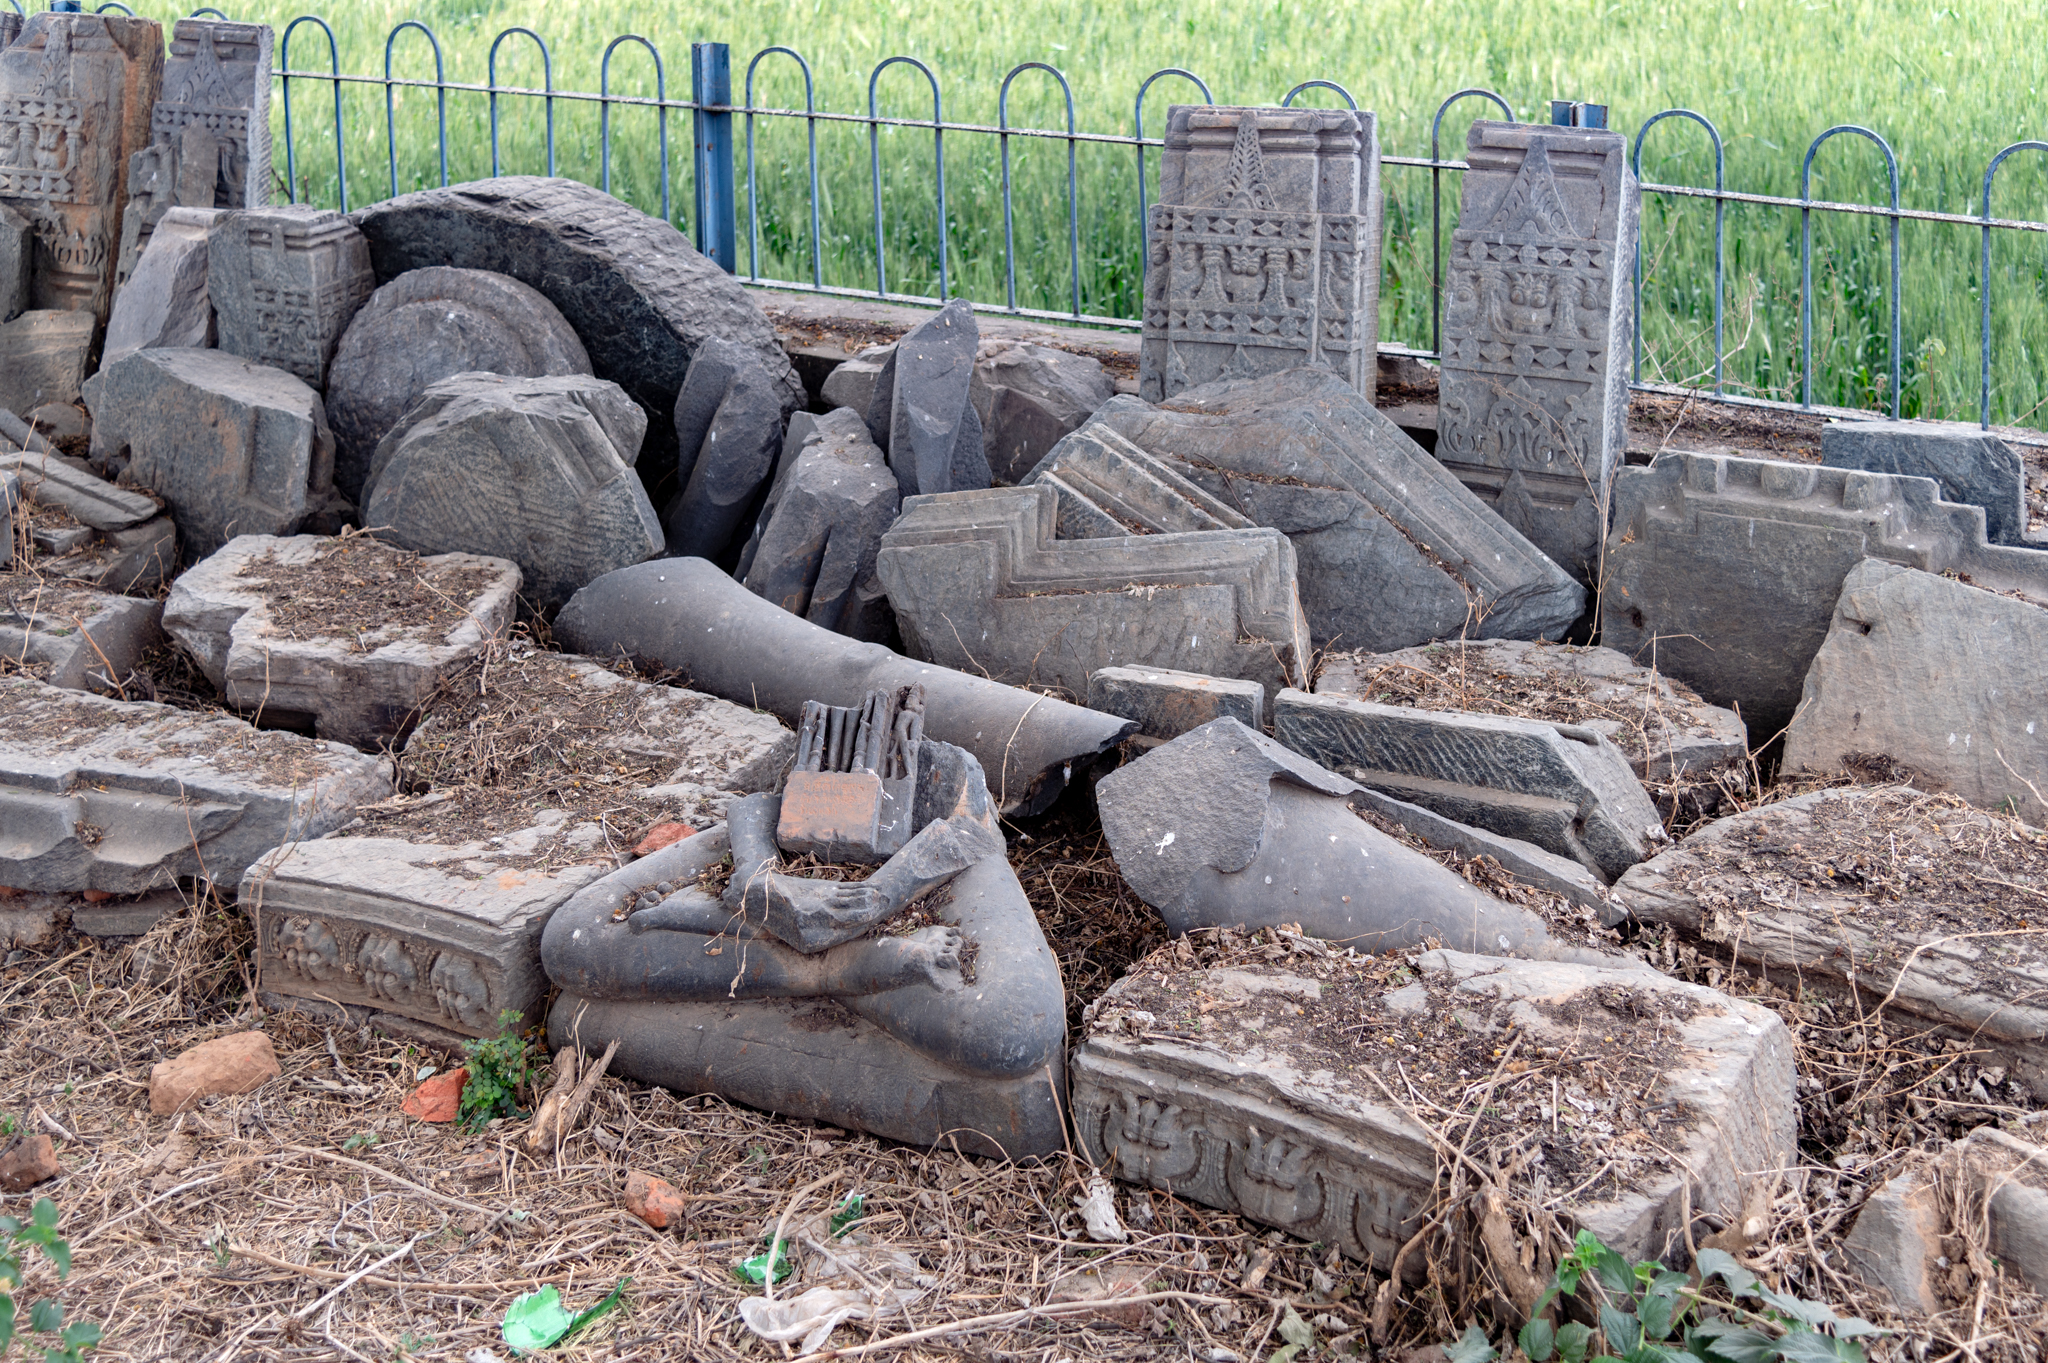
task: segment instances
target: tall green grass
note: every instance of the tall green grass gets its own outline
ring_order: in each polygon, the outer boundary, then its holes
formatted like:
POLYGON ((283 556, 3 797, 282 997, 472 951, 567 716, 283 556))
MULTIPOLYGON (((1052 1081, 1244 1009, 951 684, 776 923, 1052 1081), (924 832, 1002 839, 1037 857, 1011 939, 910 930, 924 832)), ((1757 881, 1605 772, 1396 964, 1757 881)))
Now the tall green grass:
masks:
MULTIPOLYGON (((1445 94, 1471 84, 1499 91, 1522 119, 1543 119, 1552 96, 1603 101, 1629 137, 1655 111, 1687 105, 1719 125, 1730 189, 1795 197, 1807 144, 1837 122, 1871 126, 1896 149, 1906 207, 1975 214, 1986 163, 2006 143, 2048 135, 2048 54, 2034 0, 1415 0, 1336 4, 1026 0, 1005 6, 894 0, 702 0, 686 7, 649 0, 329 0, 344 72, 380 75, 390 28, 416 18, 438 33, 449 80, 482 83, 491 38, 513 23, 537 29, 552 46, 556 89, 596 91, 602 48, 618 33, 640 32, 661 49, 670 97, 688 99, 691 40, 731 44, 736 100, 751 54, 772 43, 797 48, 811 63, 821 110, 865 113, 869 72, 887 55, 913 54, 938 73, 948 120, 994 124, 1003 74, 1022 61, 1049 62, 1067 74, 1081 130, 1129 134, 1137 85, 1154 69, 1178 65, 1202 75, 1220 102, 1271 103, 1302 79, 1337 80, 1376 113, 1387 154, 1427 155, 1431 119, 1445 94)), ((1973 420, 1978 390, 1979 233, 1969 226, 1904 224, 1902 410, 1973 420)), ((1875 408, 1889 402, 1889 256, 1884 219, 1814 215, 1814 401, 1875 408)), ((1727 382, 1732 392, 1799 397, 1799 213, 1782 208, 1730 205, 1726 225, 1727 382)), ((1712 368, 1711 202, 1645 196, 1643 379, 1702 382, 1712 368)), ((2040 425, 2048 414, 2048 235, 1998 232, 1994 244, 1994 419, 2040 425)), ((1130 148, 1081 145, 1077 154, 1083 311, 1134 317, 1140 289, 1135 157, 1130 148)), ((951 291, 993 304, 1006 298, 1000 162, 995 137, 954 133, 946 138, 947 260, 951 291)), ((1011 138, 1018 303, 1051 310, 1070 306, 1065 143, 1011 138)), ((757 225, 762 276, 808 281, 812 245, 803 123, 763 117, 756 124, 759 224, 747 221, 741 163, 741 269, 757 225)), ((889 128, 880 135, 890 291, 935 294, 939 267, 931 133, 889 128)), ((859 125, 818 125, 825 282, 872 289, 875 279, 868 131, 859 125)), ((1427 347, 1430 336, 1430 173, 1389 166, 1382 338, 1427 347)), ((391 193, 383 87, 344 87, 349 198, 357 206, 391 193)), ((292 82, 301 198, 336 204, 331 95, 324 82, 292 82)), ((660 209, 655 112, 618 106, 613 111, 612 191, 651 212, 660 209)), ((439 183, 433 92, 398 91, 394 133, 400 192, 439 183)), ((1832 139, 1814 163, 1815 197, 1885 203, 1882 160, 1861 138, 1832 139)), ((1642 152, 1645 180, 1710 186, 1712 159, 1697 127, 1674 119, 1658 126, 1642 152)), ((483 95, 448 96, 450 178, 490 174, 487 105, 483 95)), ((556 101, 559 173, 596 182, 600 173, 599 113, 593 103, 556 101)), ((2027 152, 2000 171, 1994 213, 2048 220, 2048 154, 2027 152)), ((502 164, 509 173, 545 169, 540 102, 502 97, 502 164)), ((1019 75, 1009 100, 1012 126, 1064 128, 1065 108, 1049 75, 1019 75)), ((672 219, 687 231, 691 198, 688 111, 669 114, 672 219)), ((898 65, 881 77, 884 115, 929 117, 930 92, 916 71, 898 65)), ((802 107, 797 67, 779 55, 761 62, 754 99, 762 106, 802 107)), ((652 96, 653 61, 629 43, 611 61, 614 94, 652 96)), ((538 87, 541 63, 531 42, 514 37, 500 51, 499 82, 538 87)), ((431 78, 432 54, 422 34, 406 31, 393 49, 396 76, 431 78)), ((303 9, 284 0, 239 0, 221 7, 280 28, 303 9)), ((326 70, 325 37, 303 24, 291 43, 295 68, 326 70)), ((1169 103, 1195 97, 1184 80, 1154 85, 1145 130, 1156 137, 1169 103)), ((1466 100, 1444 117, 1444 155, 1461 156, 1465 126, 1487 106, 1466 100)), ((1443 174, 1445 233, 1455 222, 1459 175, 1443 174)), ((142 12, 169 19, 172 8, 144 0, 142 12)))

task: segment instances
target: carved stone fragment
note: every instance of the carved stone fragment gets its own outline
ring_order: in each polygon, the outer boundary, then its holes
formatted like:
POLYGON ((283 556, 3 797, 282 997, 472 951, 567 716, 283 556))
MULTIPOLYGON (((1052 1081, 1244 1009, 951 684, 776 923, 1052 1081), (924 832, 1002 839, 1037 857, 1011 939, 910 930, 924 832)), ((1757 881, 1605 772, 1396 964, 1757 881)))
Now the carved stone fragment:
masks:
POLYGON ((1059 687, 1072 696, 1086 696, 1089 674, 1108 665, 1147 665, 1257 680, 1269 690, 1295 684, 1308 660, 1308 632, 1297 601, 1293 548, 1281 533, 1262 528, 1072 541, 1055 539, 1058 498, 1051 487, 1037 486, 913 498, 883 541, 877 566, 910 651, 949 667, 980 668, 1001 681, 1059 687))
POLYGON ((116 694, 145 653, 161 641, 162 602, 109 594, 62 582, 51 583, 0 573, 0 651, 19 671, 59 688, 116 694))
POLYGON ((983 430, 984 451, 993 480, 1006 484, 1020 483, 1059 440, 1082 425, 1115 392, 1112 379, 1100 360, 1037 344, 995 341, 983 342, 970 385, 970 398, 983 430))
POLYGON ((590 375, 590 359, 575 331, 543 294, 506 274, 436 266, 409 271, 378 287, 344 330, 328 374, 325 400, 336 439, 336 486, 343 495, 360 503, 378 443, 395 427, 432 384, 460 373, 483 372, 514 377, 590 375))
POLYGON ((887 458, 903 497, 986 488, 991 482, 980 419, 969 397, 979 336, 969 304, 957 299, 904 335, 895 345, 878 376, 866 415, 872 436, 887 458))
POLYGON ((1258 683, 1158 668, 1108 666, 1090 675, 1087 696, 1088 707, 1137 721, 1139 737, 1160 741, 1169 740, 1218 718, 1234 718, 1254 730, 1262 729, 1265 693, 1258 683))
POLYGON ((1605 736, 1585 728, 1513 718, 1382 705, 1335 696, 1286 691, 1275 702, 1275 736, 1283 744, 1362 784, 1455 819, 1529 842, 1576 861, 1610 881, 1651 854, 1666 837, 1657 813, 1620 750, 1605 736))
POLYGON ((721 337, 709 337, 696 352, 673 410, 678 443, 677 482, 681 488, 664 513, 668 554, 723 561, 732 541, 758 503, 761 488, 774 475, 785 432, 780 387, 747 348, 721 337))
POLYGON ((1176 471, 1173 466, 1132 444, 1107 423, 1092 423, 1057 442, 1021 483, 1050 485, 1059 496, 1058 534, 1061 539, 1118 538, 1135 533, 1162 533, 1251 528, 1255 523, 1176 471))
POLYGON ((1601 642, 1692 687, 1711 703, 1738 709, 1755 739, 1766 741, 1790 721, 1806 674, 1828 631, 1843 580, 1866 556, 1934 573, 1966 572, 1977 585, 2048 602, 2048 556, 2034 550, 1986 545, 1983 509, 1940 500, 1938 486, 1927 479, 1729 456, 1673 452, 1662 455, 1649 467, 1625 469, 1616 482, 1614 525, 1606 553, 1601 642))
POLYGON ((355 818, 355 808, 392 794, 388 761, 345 747, 162 705, 114 701, 17 677, 0 679, 0 884, 33 891, 137 894, 184 877, 210 877, 221 887, 236 883, 250 864, 274 846, 316 838, 355 818))
POLYGON ((1477 121, 1470 128, 1460 211, 1446 274, 1437 457, 1490 502, 1503 518, 1582 582, 1594 582, 1612 481, 1621 464, 1626 435, 1628 360, 1633 332, 1631 284, 1639 206, 1624 135, 1610 131, 1477 121))
POLYGON ((211 347, 216 339, 215 313, 208 288, 208 233, 221 212, 213 209, 171 208, 161 216, 150 238, 150 249, 143 249, 116 297, 103 345, 102 368, 140 349, 175 347, 211 347))
POLYGON ((375 287, 367 242, 344 215, 306 205, 293 204, 235 211, 219 219, 209 231, 209 291, 217 313, 219 349, 296 375, 317 388, 325 388, 329 365, 345 328, 375 287))
POLYGON ((0 322, 9 321, 30 307, 33 294, 33 267, 35 251, 35 231, 30 221, 12 207, 0 202, 0 322))
POLYGON ((41 453, 0 453, 0 468, 20 475, 23 488, 37 502, 58 507, 83 526, 101 530, 116 530, 138 525, 155 517, 162 508, 156 500, 132 488, 122 488, 81 469, 59 457, 41 453))
POLYGON ((0 407, 24 413, 47 404, 68 404, 77 401, 82 391, 96 325, 92 314, 84 311, 32 310, 0 325, 0 407))
POLYGON ((856 639, 878 642, 890 632, 889 604, 875 568, 882 535, 896 520, 901 501, 896 481, 858 412, 841 407, 820 417, 800 412, 790 420, 778 472, 753 540, 743 555, 738 574, 752 592, 813 623, 856 639))
MULTIPOLYGON (((1089 1158, 1122 1179, 1239 1214, 1387 1270, 1437 1198, 1438 1162, 1430 1136, 1405 1109, 1355 1077, 1358 1059, 1303 1013, 1326 993, 1324 982, 1261 965, 1176 973, 1169 987, 1141 970, 1124 976, 1091 1007, 1088 1029, 1072 1060, 1076 1135, 1089 1158), (1205 1000, 1199 1040, 1182 1041, 1163 1030, 1197 990, 1205 1000)), ((1617 996, 1641 995, 1646 1017, 1669 1009, 1679 1037, 1656 1054, 1658 1108, 1635 1119, 1670 1155, 1566 1196, 1560 1213, 1632 1261, 1682 1253, 1688 1215, 1740 1211, 1746 1177, 1795 1159, 1798 1128, 1792 1041, 1782 1021, 1766 1007, 1640 969, 1518 961, 1435 949, 1418 957, 1418 982, 1403 987, 1346 985, 1346 1003, 1397 1028, 1419 1011, 1456 1008, 1463 1027, 1527 1036, 1531 1045, 1571 1047, 1592 1018, 1626 1019, 1606 1010, 1617 996)), ((1505 1078, 1491 1101, 1535 1110, 1556 1101, 1547 1075, 1505 1078)))
POLYGON ((274 34, 268 25, 188 18, 176 21, 162 75, 161 92, 152 109, 149 145, 131 157, 115 284, 124 288, 163 215, 173 208, 220 209, 258 208, 267 202, 271 191, 269 105, 274 34))
POLYGON ((170 505, 187 554, 203 558, 240 533, 292 534, 313 515, 331 515, 333 442, 319 396, 297 376, 222 352, 202 349, 160 349, 137 351, 93 376, 86 399, 94 415, 93 441, 97 466, 161 495, 170 505))
POLYGON ((1376 380, 1382 195, 1375 117, 1371 112, 1175 105, 1168 113, 1159 200, 1149 211, 1139 395, 1153 403, 1175 398, 1184 388, 1232 378, 1254 378, 1302 366, 1325 368, 1370 401, 1376 380))
POLYGON ((1975 425, 1942 421, 1831 421, 1821 430, 1821 461, 1825 466, 1932 479, 1939 484, 1944 501, 1979 506, 1985 510, 1987 543, 2019 547, 2026 542, 2025 469, 2020 454, 1995 435, 1975 425))
POLYGON ((922 749, 924 694, 921 685, 873 691, 859 708, 808 704, 798 732, 796 761, 784 789, 774 841, 791 855, 813 854, 830 861, 881 862, 902 848, 910 836, 922 749))
POLYGON ((230 706, 281 721, 311 719, 317 736, 371 750, 404 734, 443 681, 509 626, 516 610, 520 571, 507 560, 452 553, 418 560, 377 543, 310 535, 289 537, 241 535, 178 577, 164 606, 164 628, 179 640, 230 706), (430 585, 429 603, 374 624, 324 627, 321 621, 277 622, 271 610, 273 600, 292 601, 310 573, 349 559, 386 562, 389 566, 360 568, 364 593, 375 592, 379 575, 404 573, 430 585))
POLYGON ((17 39, 0 51, 0 201, 33 223, 36 239, 33 308, 85 312, 104 322, 110 303, 130 158, 150 141, 151 111, 158 97, 164 62, 161 26, 153 20, 79 13, 40 12, 29 16, 17 39))
POLYGON ((646 416, 617 385, 591 376, 512 378, 489 374, 459 374, 434 384, 378 446, 366 486, 362 520, 392 542, 422 553, 489 553, 520 565, 527 593, 546 609, 560 605, 582 586, 610 571, 654 557, 662 549, 661 526, 633 467, 646 427, 646 416))

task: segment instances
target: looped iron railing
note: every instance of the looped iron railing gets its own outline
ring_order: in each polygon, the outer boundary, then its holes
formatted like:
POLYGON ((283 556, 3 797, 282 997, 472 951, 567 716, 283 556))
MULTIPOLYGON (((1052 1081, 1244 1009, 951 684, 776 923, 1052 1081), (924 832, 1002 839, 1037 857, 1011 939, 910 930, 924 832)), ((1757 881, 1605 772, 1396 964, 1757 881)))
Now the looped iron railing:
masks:
POLYGON ((876 66, 871 74, 868 87, 869 123, 874 212, 877 294, 886 297, 886 258, 879 145, 878 81, 884 70, 893 65, 906 64, 924 74, 931 88, 933 107, 932 127, 934 143, 939 286, 938 298, 943 301, 949 297, 948 226, 945 201, 944 125, 940 86, 936 75, 921 60, 900 55, 888 58, 876 66))
POLYGON ((498 50, 506 38, 522 35, 533 40, 539 51, 543 65, 543 89, 547 175, 552 178, 557 172, 554 94, 551 53, 544 39, 533 30, 515 25, 500 32, 492 42, 487 55, 487 83, 489 87, 489 117, 491 152, 491 173, 494 178, 501 176, 499 96, 501 92, 497 74, 498 50))
POLYGON ((1006 261, 1006 302, 1011 311, 1017 309, 1014 229, 1007 101, 1010 86, 1019 74, 1031 70, 1044 70, 1058 81, 1065 101, 1068 163, 1067 168, 1072 312, 1077 317, 1081 316, 1080 288, 1075 106, 1071 89, 1065 75, 1051 65, 1035 61, 1021 64, 1007 74, 999 91, 998 114, 1006 261))
POLYGON ((1295 85, 1281 100, 1281 108, 1292 108, 1292 102, 1296 96, 1309 89, 1320 88, 1332 90, 1340 96, 1351 111, 1356 112, 1359 107, 1355 99, 1343 85, 1323 79, 1314 79, 1295 85))
POLYGON ((1179 68, 1165 68, 1152 73, 1140 86, 1135 99, 1134 118, 1137 164, 1138 210, 1140 229, 1142 260, 1149 262, 1149 225, 1146 174, 1143 108, 1146 94, 1154 82, 1169 75, 1193 82, 1201 92, 1205 103, 1214 104, 1215 100, 1207 84, 1197 75, 1179 68))
POLYGON ((349 204, 343 128, 342 77, 339 68, 338 45, 333 31, 324 19, 309 15, 294 19, 286 28, 280 43, 280 62, 284 70, 279 73, 284 116, 287 171, 287 197, 289 202, 297 202, 298 187, 291 97, 291 81, 295 75, 310 76, 315 73, 294 73, 291 62, 291 40, 298 26, 305 23, 315 24, 326 36, 330 50, 331 79, 334 105, 334 130, 337 186, 340 211, 347 213, 349 204))
POLYGON ((445 188, 450 182, 448 170, 447 89, 442 48, 437 37, 429 27, 417 20, 406 20, 393 27, 386 41, 384 55, 385 97, 391 193, 394 198, 399 194, 395 118, 395 89, 393 81, 393 53, 396 40, 407 29, 419 30, 430 43, 434 58, 438 121, 438 140, 440 185, 445 188))
MULTIPOLYGON (((1440 158, 1440 131, 1444 116, 1452 104, 1469 97, 1487 99, 1499 108, 1505 121, 1513 121, 1513 111, 1502 97, 1488 89, 1473 87, 1460 90, 1447 97, 1438 107, 1431 124, 1429 167, 1431 178, 1431 244, 1432 274, 1431 351, 1441 356, 1442 270, 1441 195, 1440 172, 1446 167, 1440 158)), ((1467 167, 1463 161, 1450 162, 1448 167, 1462 170, 1467 167)))
POLYGON ((765 57, 777 54, 786 55, 796 61, 803 77, 805 93, 805 117, 808 142, 809 166, 812 283, 814 288, 823 288, 822 255, 822 224, 819 197, 817 138, 817 117, 813 71, 804 57, 793 49, 782 46, 772 46, 757 53, 749 63, 745 74, 744 100, 748 110, 745 123, 748 200, 750 227, 749 256, 749 277, 758 281, 759 209, 756 175, 754 88, 755 69, 765 57))
POLYGON ((1803 159, 1800 184, 1801 218, 1801 406, 1812 407, 1811 335, 1812 331, 1811 268, 1811 214, 1813 206, 1810 193, 1811 169, 1816 153, 1827 140, 1841 134, 1854 134, 1874 142, 1884 157, 1888 175, 1890 199, 1890 375, 1889 414, 1896 420, 1900 410, 1901 348, 1900 273, 1900 184, 1897 162, 1892 148, 1880 134, 1859 125, 1838 125, 1823 132, 1810 145, 1803 159))
MULTIPOLYGON (((1724 188, 1725 157, 1722 138, 1714 124, 1704 116, 1688 109, 1668 109, 1654 115, 1641 126, 1633 143, 1631 165, 1640 183, 1641 176, 1641 151, 1645 137, 1657 123, 1670 118, 1689 119, 1704 128, 1711 140, 1714 158, 1715 224, 1714 230, 1712 322, 1713 334, 1712 388, 1717 395, 1723 391, 1724 338, 1723 325, 1725 202, 1720 196, 1724 188)), ((1643 263, 1639 233, 1633 270, 1635 318, 1642 317, 1643 263)), ((1634 330, 1632 380, 1641 382, 1642 328, 1638 324, 1634 330)))
POLYGON ((614 38, 605 48, 600 65, 600 108, 601 190, 611 193, 611 98, 609 88, 609 64, 616 49, 625 43, 638 43, 650 53, 655 64, 661 215, 665 221, 671 218, 671 180, 665 67, 660 52, 653 42, 638 34, 627 34, 614 38))

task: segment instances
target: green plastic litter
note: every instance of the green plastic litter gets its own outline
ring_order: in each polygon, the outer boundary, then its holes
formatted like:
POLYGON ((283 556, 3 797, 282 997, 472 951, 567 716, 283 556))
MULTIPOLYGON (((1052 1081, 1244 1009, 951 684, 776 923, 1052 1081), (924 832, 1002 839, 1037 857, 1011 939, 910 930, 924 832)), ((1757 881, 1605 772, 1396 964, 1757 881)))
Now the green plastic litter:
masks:
POLYGON ((501 1328, 504 1339, 517 1355, 550 1347, 591 1322, 617 1305, 630 1278, 621 1278, 610 1294, 596 1305, 572 1318, 563 1306, 558 1289, 551 1285, 520 1297, 508 1309, 501 1328))
MULTIPOLYGON (((768 1270, 769 1252, 764 1252, 734 1264, 734 1272, 741 1281, 754 1285, 764 1285, 768 1270)), ((778 1283, 788 1278, 794 1271, 789 1259, 787 1242, 774 1245, 774 1262, 775 1279, 778 1283)))
POLYGON ((864 1216, 864 1195, 856 1192, 847 1196, 830 1219, 830 1232, 833 1238, 838 1238, 844 1235, 850 1227, 864 1216))

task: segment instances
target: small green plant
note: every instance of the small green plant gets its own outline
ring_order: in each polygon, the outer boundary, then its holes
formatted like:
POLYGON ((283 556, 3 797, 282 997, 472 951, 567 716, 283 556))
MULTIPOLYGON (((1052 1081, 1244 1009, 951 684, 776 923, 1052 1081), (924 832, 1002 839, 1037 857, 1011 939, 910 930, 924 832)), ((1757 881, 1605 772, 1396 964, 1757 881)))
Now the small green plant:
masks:
MULTIPOLYGON (((1739 1363, 1866 1363, 1858 1338, 1889 1333, 1859 1318, 1838 1316, 1829 1306, 1771 1290, 1723 1250, 1702 1249, 1697 1262, 1703 1281, 1719 1278, 1735 1301, 1714 1301, 1692 1285, 1692 1277, 1652 1261, 1633 1264, 1582 1229, 1516 1340, 1531 1363, 1739 1363), (1578 1301, 1592 1310, 1598 1325, 1569 1322, 1555 1327, 1544 1314, 1554 1301, 1578 1301)), ((1499 1355, 1475 1324, 1456 1342, 1443 1346, 1450 1363, 1491 1363, 1499 1355)))
POLYGON ((379 1139, 378 1134, 373 1132, 358 1132, 345 1139, 341 1147, 344 1153, 352 1153, 370 1148, 376 1145, 379 1139))
MULTIPOLYGON (((57 1234, 58 1207, 47 1197, 35 1200, 28 1225, 11 1216, 0 1216, 0 1279, 8 1289, 0 1292, 0 1354, 9 1349, 18 1329, 17 1311, 13 1293, 19 1291, 23 1282, 22 1257, 24 1245, 36 1249, 56 1266, 60 1279, 68 1275, 71 1260, 68 1243, 57 1234)), ((83 1355, 101 1341, 101 1327, 89 1322, 64 1323, 64 1306, 54 1298, 43 1298, 29 1307, 27 1329, 35 1334, 56 1334, 58 1343, 44 1346, 45 1363, 79 1363, 83 1355)))
POLYGON ((500 1014, 500 1035, 490 1038, 465 1041, 467 1077, 462 1090, 458 1115, 463 1127, 472 1132, 479 1131, 493 1118, 519 1115, 516 1104, 530 1074, 530 1050, 527 1042, 519 1033, 521 1015, 509 1009, 500 1014))

